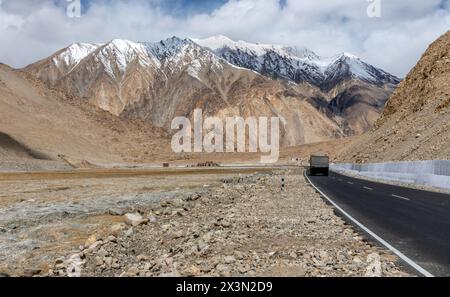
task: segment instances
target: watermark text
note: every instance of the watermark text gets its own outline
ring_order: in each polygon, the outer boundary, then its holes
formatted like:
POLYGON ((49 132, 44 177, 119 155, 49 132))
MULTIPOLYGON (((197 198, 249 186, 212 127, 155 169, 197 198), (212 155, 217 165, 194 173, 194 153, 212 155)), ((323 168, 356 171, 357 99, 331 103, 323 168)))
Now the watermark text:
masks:
POLYGON ((241 117, 227 117, 224 121, 217 117, 207 117, 203 120, 203 114, 201 109, 195 109, 193 116, 193 126, 187 117, 177 117, 172 121, 171 130, 178 129, 180 130, 173 135, 171 143, 172 149, 175 153, 225 153, 232 153, 236 152, 243 153, 247 152, 254 153, 261 152, 261 163, 275 163, 279 157, 279 144, 280 140, 279 131, 280 118, 276 117, 258 117, 249 117, 245 119, 241 117))

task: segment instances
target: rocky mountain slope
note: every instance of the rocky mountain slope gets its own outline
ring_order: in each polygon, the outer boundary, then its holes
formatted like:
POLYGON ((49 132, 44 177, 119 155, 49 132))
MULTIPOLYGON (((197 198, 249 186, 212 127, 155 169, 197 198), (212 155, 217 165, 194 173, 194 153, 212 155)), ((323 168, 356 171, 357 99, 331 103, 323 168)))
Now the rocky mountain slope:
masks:
POLYGON ((223 118, 227 116, 279 116, 283 118, 282 140, 285 146, 328 140, 361 133, 369 129, 380 113, 387 98, 399 80, 381 70, 375 68, 348 54, 343 54, 331 59, 322 59, 309 50, 285 47, 245 44, 246 50, 230 45, 230 41, 220 37, 204 40, 182 39, 174 37, 155 43, 139 43, 122 40, 113 40, 104 44, 74 44, 37 63, 28 66, 24 70, 45 82, 50 87, 59 89, 72 96, 89 102, 113 114, 126 118, 141 119, 169 132, 172 119, 176 116, 191 116, 194 108, 202 108, 206 115, 214 115, 223 118))
POLYGON ((224 36, 215 36, 205 39, 193 39, 196 43, 205 47, 213 51, 216 55, 237 66, 253 70, 266 76, 273 78, 282 78, 297 83, 306 82, 318 87, 324 91, 328 91, 344 81, 351 79, 356 79, 371 84, 382 86, 388 84, 397 85, 400 81, 398 78, 380 69, 378 69, 364 62, 354 55, 347 53, 342 53, 329 58, 323 58, 306 48, 302 48, 285 46, 262 44, 254 44, 243 41, 234 41, 224 36))
POLYGON ((78 101, 67 98, 64 94, 50 90, 41 82, 28 74, 0 64, 0 162, 36 161, 66 161, 78 163, 88 160, 92 162, 106 163, 117 162, 131 162, 138 159, 142 162, 146 156, 150 159, 155 158, 154 154, 168 150, 168 145, 167 137, 164 132, 146 123, 116 117, 102 110, 78 101))
POLYGON ((391 96, 381 117, 377 122, 373 130, 356 141, 342 156, 342 160, 363 162, 370 161, 395 160, 450 159, 450 30, 432 44, 431 44, 420 60, 391 96))

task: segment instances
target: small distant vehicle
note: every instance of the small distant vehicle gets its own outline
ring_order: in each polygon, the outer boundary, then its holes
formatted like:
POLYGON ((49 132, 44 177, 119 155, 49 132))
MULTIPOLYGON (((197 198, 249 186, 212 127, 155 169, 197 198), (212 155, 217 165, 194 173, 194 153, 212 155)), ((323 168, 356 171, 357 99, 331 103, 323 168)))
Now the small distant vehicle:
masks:
POLYGON ((322 153, 315 153, 310 156, 310 160, 309 175, 313 176, 318 175, 328 176, 329 174, 329 165, 330 161, 328 156, 326 154, 322 153))

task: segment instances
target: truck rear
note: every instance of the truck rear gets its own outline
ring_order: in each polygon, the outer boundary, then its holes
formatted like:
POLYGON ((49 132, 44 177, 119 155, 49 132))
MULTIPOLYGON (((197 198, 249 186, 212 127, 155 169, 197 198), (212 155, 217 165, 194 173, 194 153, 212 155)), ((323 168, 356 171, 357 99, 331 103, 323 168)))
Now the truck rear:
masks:
POLYGON ((310 156, 310 161, 309 174, 312 175, 319 175, 328 176, 329 174, 329 158, 327 155, 323 154, 314 154, 310 156))

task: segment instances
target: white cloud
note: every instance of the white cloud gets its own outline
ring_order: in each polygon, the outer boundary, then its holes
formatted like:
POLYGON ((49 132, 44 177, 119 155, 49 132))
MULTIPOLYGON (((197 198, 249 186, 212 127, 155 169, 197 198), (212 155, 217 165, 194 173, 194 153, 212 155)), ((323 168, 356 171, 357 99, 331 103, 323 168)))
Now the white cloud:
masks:
POLYGON ((171 16, 154 4, 161 0, 146 1, 140 0, 92 1, 87 13, 80 19, 69 19, 60 6, 55 6, 53 0, 36 1, 32 0, 0 0, 0 61, 16 67, 21 67, 47 56, 59 49, 77 41, 94 42, 106 41, 115 38, 121 38, 139 41, 155 41, 174 35, 181 36, 204 37, 217 34, 224 34, 231 38, 259 42, 306 46, 322 55, 328 56, 344 51, 354 53, 369 62, 399 76, 404 76, 420 57, 430 42, 450 28, 450 13, 448 7, 439 9, 442 0, 382 0, 382 18, 367 18, 366 9, 369 4, 366 0, 288 0, 285 6, 281 8, 278 0, 232 0, 208 14, 192 14, 185 17, 171 16))

